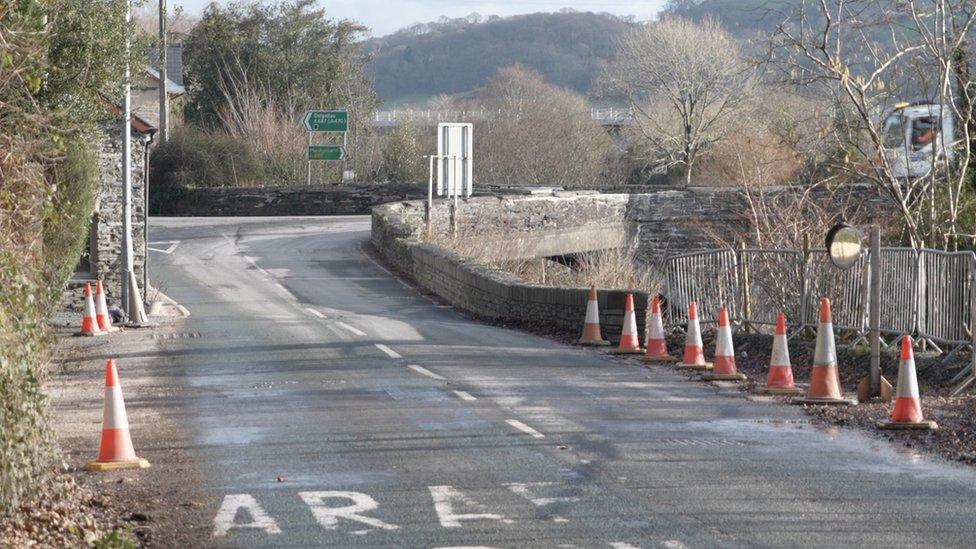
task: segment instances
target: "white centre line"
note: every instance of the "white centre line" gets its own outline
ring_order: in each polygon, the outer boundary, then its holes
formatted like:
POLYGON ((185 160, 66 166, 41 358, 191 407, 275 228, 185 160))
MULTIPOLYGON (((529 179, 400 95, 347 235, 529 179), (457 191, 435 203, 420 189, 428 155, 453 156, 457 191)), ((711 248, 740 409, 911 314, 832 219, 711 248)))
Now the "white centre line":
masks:
POLYGON ((460 398, 467 401, 473 401, 478 400, 474 396, 465 391, 457 390, 452 391, 460 398))
POLYGON ((412 364, 407 367, 418 373, 436 380, 446 380, 446 378, 427 369, 421 366, 412 364))
POLYGON ((327 317, 326 316, 317 310, 309 307, 304 308, 312 314, 318 317, 323 319, 327 317))
POLYGON ((513 419, 509 419, 505 422, 513 427, 525 433, 530 435, 535 438, 544 438, 545 435, 523 423, 520 421, 513 419))
POLYGON ((374 344, 375 347, 386 354, 391 358, 396 359, 402 358, 402 355, 391 349, 385 345, 377 343, 378 344, 374 344))
POLYGON ((336 325, 358 336, 366 336, 367 334, 360 330, 341 321, 336 321, 336 325))

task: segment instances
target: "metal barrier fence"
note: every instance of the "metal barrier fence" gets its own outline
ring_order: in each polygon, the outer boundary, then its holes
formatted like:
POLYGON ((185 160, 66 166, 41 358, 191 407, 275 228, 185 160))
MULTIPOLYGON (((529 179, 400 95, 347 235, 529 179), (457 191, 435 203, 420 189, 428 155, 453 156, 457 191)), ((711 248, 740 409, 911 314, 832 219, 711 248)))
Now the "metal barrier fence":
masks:
MULTIPOLYGON (((870 264, 868 252, 863 253, 858 263, 850 270, 840 270, 832 265, 825 250, 766 249, 707 250, 671 256, 665 260, 664 275, 670 325, 684 325, 687 321, 687 307, 691 300, 698 301, 699 319, 705 323, 715 322, 720 305, 727 305, 736 324, 745 327, 774 325, 777 312, 783 311, 794 325, 815 327, 818 322, 819 301, 822 296, 831 298, 834 328, 851 332, 859 339, 867 333, 870 264)), ((976 255, 972 252, 945 252, 937 250, 889 247, 881 249, 881 332, 888 335, 913 334, 934 344, 950 346, 949 353, 971 345, 976 271, 976 255)))
POLYGON ((716 250, 671 256, 667 259, 666 274, 668 293, 669 315, 672 322, 684 324, 688 319, 688 306, 691 301, 697 301, 699 320, 704 323, 712 323, 717 321, 718 309, 723 305, 729 306, 732 317, 738 319, 738 298, 740 294, 737 267, 737 254, 732 250, 716 250))
POLYGON ((924 250, 921 259, 921 297, 918 309, 918 335, 936 343, 952 345, 964 345, 971 337, 970 301, 976 256, 971 252, 943 252, 931 250, 924 250))

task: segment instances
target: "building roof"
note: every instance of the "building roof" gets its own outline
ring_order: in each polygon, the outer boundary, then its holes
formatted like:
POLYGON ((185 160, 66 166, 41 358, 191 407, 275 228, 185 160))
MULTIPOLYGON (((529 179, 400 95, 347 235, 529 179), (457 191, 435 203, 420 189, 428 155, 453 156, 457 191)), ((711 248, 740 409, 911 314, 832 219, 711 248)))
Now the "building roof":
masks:
MULTIPOLYGON (((132 130, 142 135, 156 132, 158 128, 143 118, 133 112, 130 125, 132 130)), ((103 93, 99 92, 99 97, 109 110, 115 115, 121 117, 123 110, 122 106, 111 99, 103 93)))
MULTIPOLYGON (((167 93, 174 95, 181 95, 185 94, 185 89, 182 85, 178 84, 169 78, 167 74, 167 83, 166 85, 167 93)), ((147 68, 145 73, 158 82, 159 80, 159 71, 153 68, 147 68)))
MULTIPOLYGON (((183 74, 183 51, 182 44, 168 44, 167 49, 167 78, 182 87, 184 85, 183 74)), ((149 64, 152 69, 158 70, 158 50, 152 47, 149 52, 149 64)))

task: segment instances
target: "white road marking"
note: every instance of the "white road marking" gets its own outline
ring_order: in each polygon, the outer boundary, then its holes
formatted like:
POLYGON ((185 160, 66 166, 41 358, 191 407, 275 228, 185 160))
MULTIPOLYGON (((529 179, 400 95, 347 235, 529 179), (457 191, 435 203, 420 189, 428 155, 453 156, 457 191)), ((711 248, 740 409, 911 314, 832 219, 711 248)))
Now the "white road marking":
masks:
POLYGON ((665 549, 687 549, 687 546, 683 543, 677 540, 667 540, 662 544, 665 549))
POLYGON ((535 438, 544 438, 543 434, 520 421, 513 419, 509 419, 505 422, 513 427, 525 433, 529 434, 535 438))
POLYGON ((436 380, 442 381, 447 379, 446 378, 427 369, 421 366, 411 364, 407 367, 420 374, 436 380))
POLYGON ((310 307, 306 307, 305 309, 312 314, 318 317, 323 319, 327 317, 326 316, 317 310, 310 307))
POLYGON ((254 497, 249 494, 232 494, 224 497, 220 507, 214 519, 215 524, 214 537, 225 536, 230 530, 235 528, 263 530, 266 534, 281 534, 281 530, 274 519, 266 513, 257 502, 254 497), (250 517, 250 522, 242 523, 235 523, 235 518, 242 509, 250 517))
POLYGON ((579 501, 579 497, 540 497, 529 488, 534 487, 539 487, 550 486, 554 484, 553 482, 532 482, 530 483, 510 483, 506 484, 510 491, 528 500, 536 506, 541 507, 555 503, 563 502, 570 503, 579 501))
POLYGON ((375 347, 393 359, 397 359, 402 358, 402 355, 391 349, 387 345, 376 343, 378 344, 374 344, 375 347))
POLYGON ((316 491, 314 492, 299 492, 299 496, 310 508, 314 517, 320 526, 329 530, 338 530, 339 519, 344 519, 367 525, 372 528, 365 530, 357 530, 349 533, 360 535, 367 533, 372 529, 395 530, 400 528, 396 525, 390 524, 378 519, 360 514, 378 508, 378 503, 371 497, 364 493, 345 491, 316 491), (334 507, 327 505, 326 501, 331 499, 340 499, 349 500, 353 503, 344 506, 334 507))
POLYGON ((279 282, 276 281, 275 284, 278 289, 289 298, 297 301, 297 298, 283 285, 279 282))
POLYGON ((441 527, 448 528, 461 528, 461 521, 484 520, 491 520, 511 524, 512 520, 498 514, 482 512, 474 513, 456 513, 454 507, 455 503, 480 511, 485 511, 487 507, 466 496, 452 486, 448 485, 428 486, 441 527))
POLYGON ((641 549, 638 547, 625 542, 610 542, 609 544, 612 549, 641 549))
MULTIPOLYGON (((243 259, 253 266, 256 269, 272 280, 277 288, 288 298, 297 302, 297 298, 284 286, 278 281, 277 277, 265 269, 264 269, 258 265, 255 259, 247 255, 242 255, 243 259)), ((225 235, 222 236, 230 241, 230 238, 225 235)))
POLYGON ((429 296, 423 293, 416 287, 403 280, 371 257, 360 244, 360 251, 367 259, 369 261, 399 283, 413 292, 427 300, 436 306, 438 302, 429 296))
POLYGON ((362 337, 367 335, 366 333, 360 330, 341 321, 336 321, 336 325, 358 336, 362 337))
POLYGON ((149 243, 148 249, 154 251, 166 254, 172 254, 180 243, 180 241, 167 241, 153 242, 149 243), (171 244, 165 249, 163 249, 152 247, 154 245, 161 245, 164 244, 171 244))
POLYGON ((397 278, 393 273, 377 261, 373 259, 370 255, 361 244, 360 249, 361 252, 366 258, 369 261, 385 273, 391 277, 397 278))
MULTIPOLYGON (((526 499, 537 507, 542 507, 556 503, 571 503, 580 501, 578 497, 542 497, 533 492, 530 488, 550 486, 555 483, 549 482, 533 482, 531 483, 510 483, 506 484, 510 491, 526 499)), ((560 523, 568 522, 568 519, 561 516, 552 516, 553 522, 560 523)))
POLYGON ((465 391, 457 390, 452 391, 460 398, 467 401, 473 401, 478 400, 474 396, 465 391))

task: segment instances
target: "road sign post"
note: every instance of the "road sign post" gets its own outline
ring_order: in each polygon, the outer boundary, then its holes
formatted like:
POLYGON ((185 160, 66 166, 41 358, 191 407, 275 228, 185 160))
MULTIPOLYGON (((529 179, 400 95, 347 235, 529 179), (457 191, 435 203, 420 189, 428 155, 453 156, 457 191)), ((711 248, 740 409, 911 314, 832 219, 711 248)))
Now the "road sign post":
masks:
POLYGON ((308 156, 309 160, 343 160, 345 157, 345 148, 341 146, 332 146, 312 145, 308 147, 308 156))
POLYGON ((348 112, 335 110, 311 110, 306 112, 303 122, 307 131, 312 132, 344 132, 348 131, 348 112))
POLYGON ((345 174, 346 160, 346 136, 348 129, 348 111, 340 110, 308 110, 303 119, 303 125, 308 133, 307 148, 307 184, 311 186, 312 161, 342 161, 342 173, 345 174), (313 145, 313 135, 317 133, 342 133, 342 145, 313 145))

